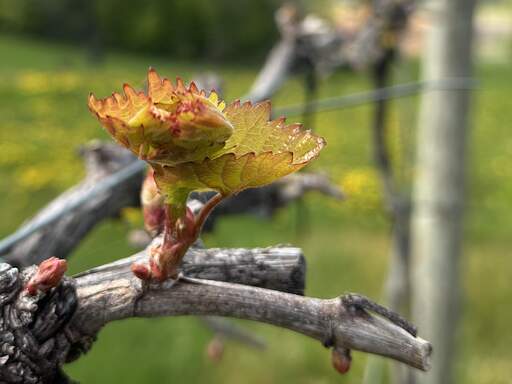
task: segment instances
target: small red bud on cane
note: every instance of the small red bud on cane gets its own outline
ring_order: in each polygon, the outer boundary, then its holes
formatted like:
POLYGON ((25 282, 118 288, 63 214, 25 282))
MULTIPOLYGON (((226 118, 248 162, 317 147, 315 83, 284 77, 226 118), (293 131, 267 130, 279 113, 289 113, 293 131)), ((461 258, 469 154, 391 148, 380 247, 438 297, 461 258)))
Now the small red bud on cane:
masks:
POLYGON ((222 359, 224 352, 224 343, 221 338, 220 338, 216 336, 211 340, 207 346, 206 351, 207 356, 211 361, 215 363, 219 363, 222 359))
POLYGON ((29 295, 36 295, 39 290, 45 292, 54 287, 58 286, 67 268, 67 261, 56 257, 51 257, 40 264, 35 274, 30 279, 25 288, 29 295))
POLYGON ((351 360, 350 350, 348 349, 336 347, 332 349, 332 365, 340 374, 344 374, 348 372, 350 368, 351 364, 351 360))

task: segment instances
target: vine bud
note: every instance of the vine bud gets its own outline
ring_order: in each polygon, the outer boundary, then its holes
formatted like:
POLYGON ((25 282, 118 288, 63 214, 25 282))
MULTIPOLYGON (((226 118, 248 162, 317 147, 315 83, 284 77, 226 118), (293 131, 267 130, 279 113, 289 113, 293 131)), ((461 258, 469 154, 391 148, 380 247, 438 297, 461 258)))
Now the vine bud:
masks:
POLYGON ((159 192, 154 179, 154 172, 152 168, 150 168, 143 183, 141 193, 141 202, 143 209, 144 224, 147 232, 153 237, 162 231, 164 223, 165 217, 164 201, 163 197, 159 192))
POLYGON ((67 261, 56 257, 51 257, 40 264, 35 274, 30 279, 25 288, 29 295, 36 295, 39 290, 45 292, 54 287, 58 286, 67 268, 67 261))
POLYGON ((340 374, 344 374, 348 372, 350 368, 352 359, 351 357, 350 350, 344 348, 334 347, 332 350, 332 365, 340 374))
POLYGON ((206 350, 206 354, 209 359, 213 362, 215 363, 219 363, 222 359, 224 352, 224 343, 223 341, 220 337, 216 336, 208 343, 206 350))

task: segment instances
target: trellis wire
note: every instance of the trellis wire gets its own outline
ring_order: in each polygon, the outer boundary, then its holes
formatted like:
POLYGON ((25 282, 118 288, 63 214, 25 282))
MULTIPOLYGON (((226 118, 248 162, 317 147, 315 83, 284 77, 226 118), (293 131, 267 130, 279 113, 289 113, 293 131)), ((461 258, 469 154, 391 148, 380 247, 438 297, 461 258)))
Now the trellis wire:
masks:
MULTIPOLYGON (((405 83, 368 91, 314 101, 306 104, 304 103, 285 107, 275 108, 272 114, 277 115, 295 116, 309 112, 314 113, 336 110, 358 106, 378 101, 404 97, 426 91, 437 90, 464 90, 476 88, 478 84, 473 78, 448 78, 439 80, 405 83)), ((128 179, 144 169, 146 165, 144 161, 138 160, 123 169, 105 178, 92 188, 87 195, 75 199, 65 206, 51 213, 20 228, 12 234, 0 240, 0 254, 6 253, 10 248, 20 241, 57 220, 69 212, 83 204, 87 200, 114 187, 120 183, 128 179)))
MULTIPOLYGON (((462 90, 475 89, 478 85, 477 81, 472 78, 449 78, 440 80, 415 82, 405 83, 377 89, 371 91, 367 91, 313 101, 307 105, 312 113, 324 112, 359 106, 379 101, 404 97, 422 92, 436 90, 462 90)), ((295 105, 277 108, 273 109, 275 115, 295 116, 300 114, 304 114, 304 103, 295 105)))

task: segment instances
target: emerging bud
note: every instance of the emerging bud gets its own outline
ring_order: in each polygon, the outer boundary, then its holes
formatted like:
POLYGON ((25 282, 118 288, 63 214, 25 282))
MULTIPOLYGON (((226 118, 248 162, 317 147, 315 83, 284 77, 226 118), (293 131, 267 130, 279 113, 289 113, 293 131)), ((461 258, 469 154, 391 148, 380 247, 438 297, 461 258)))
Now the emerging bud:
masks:
POLYGON ((35 274, 30 279, 25 288, 29 295, 35 295, 39 291, 45 292, 54 287, 58 286, 67 268, 67 264, 66 260, 59 259, 55 257, 51 257, 40 264, 35 274))
POLYGON ((216 336, 208 343, 208 344, 206 348, 206 354, 209 359, 214 363, 218 363, 222 360, 224 353, 225 346, 223 341, 220 337, 216 336))
POLYGON ((332 350, 332 364, 335 369, 341 374, 345 374, 350 370, 351 362, 352 358, 349 349, 334 347, 332 350))
POLYGON ((131 266, 131 269, 134 275, 138 278, 145 281, 149 281, 151 278, 151 272, 149 268, 146 265, 137 263, 133 263, 131 266))
POLYGON ((153 237, 162 231, 165 219, 164 197, 159 193, 157 186, 154 179, 154 171, 150 168, 143 183, 141 193, 141 204, 143 208, 143 213, 145 228, 148 233, 153 237))

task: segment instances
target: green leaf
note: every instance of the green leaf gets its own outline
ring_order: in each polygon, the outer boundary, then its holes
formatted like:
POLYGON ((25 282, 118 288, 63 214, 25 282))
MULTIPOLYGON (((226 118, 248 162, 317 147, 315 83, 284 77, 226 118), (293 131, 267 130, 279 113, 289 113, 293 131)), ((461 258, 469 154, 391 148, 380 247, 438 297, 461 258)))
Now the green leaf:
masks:
POLYGON ((237 101, 228 106, 223 112, 234 127, 234 132, 226 142, 223 148, 208 157, 215 158, 231 152, 239 157, 251 152, 257 155, 267 152, 276 153, 289 152, 293 154, 293 163, 297 164, 307 162, 318 155, 319 151, 325 144, 324 139, 313 134, 308 130, 304 130, 301 124, 292 124, 286 125, 284 117, 274 120, 270 120, 271 114, 271 105, 270 101, 261 102, 254 105, 249 102, 241 104, 237 101))
POLYGON ((177 79, 176 87, 169 80, 160 78, 154 69, 148 71, 148 94, 137 92, 127 84, 123 85, 124 94, 114 93, 109 97, 102 100, 90 95, 88 104, 91 111, 115 140, 140 158, 148 161, 171 165, 189 161, 200 161, 222 148, 233 131, 233 127, 223 112, 225 104, 219 101, 216 92, 211 92, 207 98, 205 91, 199 91, 193 82, 187 88, 181 79, 177 79))
POLYGON ((224 147, 211 155, 203 161, 182 163, 174 166, 169 166, 158 164, 153 164, 155 171, 155 179, 163 194, 175 200, 176 191, 195 190, 213 189, 225 195, 233 194, 247 188, 263 186, 270 183, 305 166, 309 162, 316 157, 325 144, 324 139, 306 130, 299 124, 286 125, 283 118, 270 121, 270 102, 256 104, 235 102, 227 107, 224 112, 234 128, 233 134, 226 142, 224 147))

